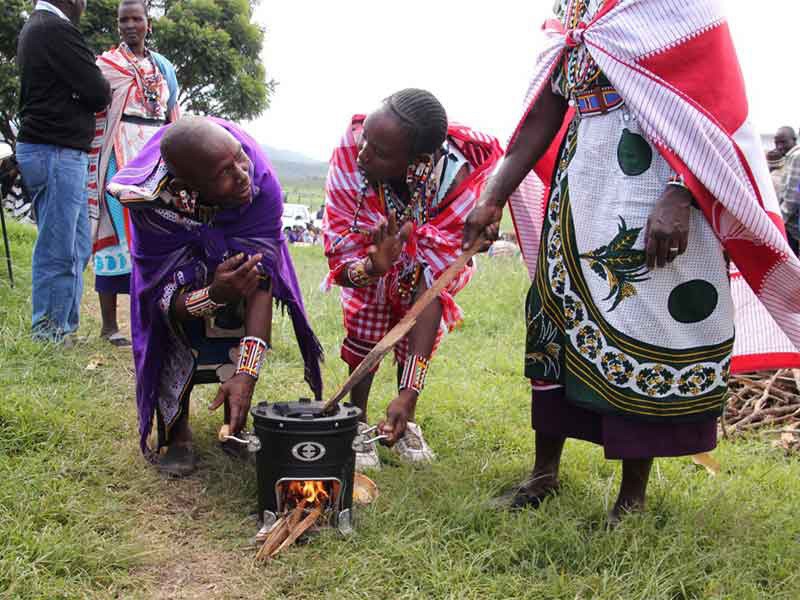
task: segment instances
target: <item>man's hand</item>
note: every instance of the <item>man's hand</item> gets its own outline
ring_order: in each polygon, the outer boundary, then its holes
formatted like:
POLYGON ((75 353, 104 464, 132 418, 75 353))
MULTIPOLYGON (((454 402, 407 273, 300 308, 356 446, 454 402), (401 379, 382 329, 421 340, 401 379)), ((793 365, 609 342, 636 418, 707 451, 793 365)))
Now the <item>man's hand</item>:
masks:
POLYGON ((396 215, 395 211, 389 211, 388 222, 381 225, 372 231, 372 242, 367 251, 372 268, 367 271, 370 276, 380 277, 390 270, 400 255, 407 240, 413 229, 413 225, 410 221, 406 223, 398 230, 396 215))
POLYGON ((230 435, 236 435, 246 424, 256 380, 248 375, 239 373, 221 385, 215 399, 209 407, 209 411, 214 411, 227 401, 229 407, 230 423, 230 435))
POLYGON ((213 280, 209 289, 209 296, 212 301, 222 304, 236 302, 252 294, 258 286, 259 278, 258 264, 262 257, 261 253, 248 258, 241 253, 228 259, 219 265, 215 271, 213 280))
POLYGON ((386 412, 386 418, 378 424, 378 433, 388 436, 382 443, 391 447, 403 436, 414 412, 417 396, 416 392, 406 389, 399 392, 398 396, 388 405, 386 412))
POLYGON ((655 205, 648 219, 645 237, 647 265, 650 269, 657 267, 662 268, 686 251, 688 243, 690 211, 692 197, 689 191, 678 186, 668 185, 666 189, 655 205))
POLYGON ((482 197, 473 209, 468 216, 463 229, 463 240, 462 249, 466 251, 483 235, 484 240, 480 248, 480 252, 486 252, 494 241, 498 238, 503 209, 493 202, 482 197))

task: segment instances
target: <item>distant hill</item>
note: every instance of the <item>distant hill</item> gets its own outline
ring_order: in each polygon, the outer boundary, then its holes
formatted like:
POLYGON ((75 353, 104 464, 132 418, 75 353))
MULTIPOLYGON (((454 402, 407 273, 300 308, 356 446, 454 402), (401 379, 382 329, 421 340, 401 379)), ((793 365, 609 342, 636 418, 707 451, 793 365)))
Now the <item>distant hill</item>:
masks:
POLYGON ((328 165, 324 162, 313 159, 299 153, 275 148, 266 145, 262 146, 274 167, 282 183, 324 181, 327 174, 328 165))

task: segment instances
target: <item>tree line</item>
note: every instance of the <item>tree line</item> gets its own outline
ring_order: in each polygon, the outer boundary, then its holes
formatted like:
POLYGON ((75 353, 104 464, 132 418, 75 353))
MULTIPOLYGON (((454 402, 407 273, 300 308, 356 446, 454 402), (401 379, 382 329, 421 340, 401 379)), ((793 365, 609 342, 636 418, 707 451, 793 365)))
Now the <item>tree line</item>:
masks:
MULTIPOLYGON (((260 57, 265 33, 261 27, 252 21, 253 11, 260 0, 151 0, 149 4, 153 33, 147 45, 163 54, 175 65, 181 90, 179 101, 183 110, 195 114, 211 114, 236 121, 255 118, 268 108, 276 83, 267 77, 260 57)), ((0 4, 0 138, 14 145, 16 140, 19 83, 15 61, 18 34, 34 5, 36 0, 3 0, 0 4)), ((117 12, 119 0, 91 0, 81 21, 80 27, 92 48, 99 54, 119 43, 117 12)))

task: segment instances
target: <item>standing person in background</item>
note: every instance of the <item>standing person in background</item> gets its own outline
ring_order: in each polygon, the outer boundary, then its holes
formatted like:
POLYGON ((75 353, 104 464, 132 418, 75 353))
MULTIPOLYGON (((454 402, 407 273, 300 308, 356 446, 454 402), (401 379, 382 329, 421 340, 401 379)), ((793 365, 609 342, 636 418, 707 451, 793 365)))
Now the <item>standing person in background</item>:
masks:
POLYGON ((797 138, 794 130, 790 127, 781 127, 776 133, 774 139, 775 149, 768 155, 768 159, 782 161, 775 170, 771 172, 787 233, 788 240, 793 251, 797 254, 800 240, 800 228, 798 210, 800 203, 800 148, 797 144, 797 138))
POLYGON ((34 248, 32 266, 32 330, 35 339, 58 342, 78 328, 80 303, 83 287, 82 274, 91 255, 91 243, 86 196, 88 156, 95 127, 95 113, 104 109, 111 101, 110 87, 96 65, 94 55, 76 26, 86 6, 86 0, 53 0, 49 3, 40 0, 20 33, 17 51, 17 64, 20 75, 20 128, 16 153, 24 183, 32 197, 40 234, 34 248))
POLYGON ((177 77, 173 65, 163 56, 146 47, 146 38, 151 29, 145 0, 121 0, 118 10, 118 24, 121 41, 119 46, 106 52, 97 59, 97 65, 112 88, 112 100, 108 110, 98 114, 96 130, 91 152, 88 191, 95 274, 95 288, 99 297, 102 319, 101 336, 116 346, 128 346, 131 342, 120 333, 117 318, 117 294, 129 294, 131 262, 127 232, 131 226, 128 212, 109 192, 104 192, 106 183, 137 154, 161 126, 179 118, 177 77))

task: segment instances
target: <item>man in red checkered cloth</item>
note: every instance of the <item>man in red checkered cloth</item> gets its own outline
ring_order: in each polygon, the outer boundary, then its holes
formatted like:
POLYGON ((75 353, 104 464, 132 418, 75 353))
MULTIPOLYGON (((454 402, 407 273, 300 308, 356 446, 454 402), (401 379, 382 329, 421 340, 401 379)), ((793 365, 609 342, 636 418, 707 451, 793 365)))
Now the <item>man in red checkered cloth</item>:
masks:
MULTIPOLYGON (((377 342, 404 316, 415 300, 459 256, 464 221, 503 151, 495 139, 461 126, 448 125, 446 111, 433 95, 423 90, 406 89, 392 95, 370 116, 355 115, 331 161, 326 187, 326 200, 323 230, 330 271, 325 286, 340 285, 346 335, 340 355, 353 371, 377 342)), ((423 387, 428 364, 446 328, 451 329, 461 321, 462 313, 452 297, 469 282, 475 268, 470 264, 420 315, 411 331, 395 348, 399 389, 378 429, 401 458, 415 462, 431 461, 434 457, 414 419, 417 399, 423 387)), ((361 431, 366 430, 367 403, 374 373, 363 379, 351 392, 351 401, 363 410, 361 431)), ((355 461, 358 469, 381 467, 374 445, 358 448, 355 461)))

